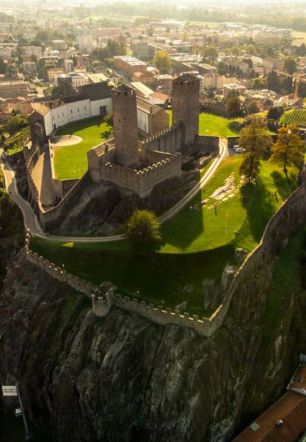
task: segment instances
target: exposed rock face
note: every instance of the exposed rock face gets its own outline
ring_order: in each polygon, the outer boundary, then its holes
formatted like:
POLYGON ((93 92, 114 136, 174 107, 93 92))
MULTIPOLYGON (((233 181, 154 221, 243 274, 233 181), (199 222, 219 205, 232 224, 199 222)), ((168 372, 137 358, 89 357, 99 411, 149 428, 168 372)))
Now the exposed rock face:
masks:
POLYGON ((64 212, 64 215, 58 223, 54 223, 54 227, 50 230, 54 233, 62 235, 79 235, 90 233, 100 235, 106 235, 112 233, 128 220, 135 209, 148 208, 159 214, 174 205, 195 183, 198 178, 192 173, 187 173, 183 179, 177 178, 170 179, 154 188, 150 196, 142 200, 138 195, 129 193, 125 194, 121 192, 114 184, 108 182, 102 183, 94 183, 90 181, 80 193, 77 200, 73 206, 64 212))
POLYGON ((50 419, 57 441, 228 441, 237 427, 238 416, 261 411, 284 386, 295 365, 293 341, 299 338, 291 332, 294 315, 302 310, 297 301, 299 288, 289 294, 285 317, 280 322, 267 364, 260 365, 262 324, 267 286, 272 265, 266 265, 254 275, 246 275, 233 301, 228 318, 211 339, 200 337, 195 331, 177 326, 160 326, 133 314, 113 308, 105 319, 94 316, 88 299, 74 292, 67 286, 52 279, 43 271, 28 263, 21 254, 11 266, 6 276, 0 298, 0 383, 10 383, 20 379, 26 406, 36 424, 50 419), (283 359, 292 360, 284 369, 283 359), (256 408, 250 398, 256 398, 256 408))

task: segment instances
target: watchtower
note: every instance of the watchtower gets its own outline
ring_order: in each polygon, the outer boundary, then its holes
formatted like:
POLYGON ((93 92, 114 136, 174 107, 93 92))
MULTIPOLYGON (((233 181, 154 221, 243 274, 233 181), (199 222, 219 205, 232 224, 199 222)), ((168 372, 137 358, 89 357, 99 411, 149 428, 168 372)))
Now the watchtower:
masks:
POLYGON ((195 142, 195 138, 199 130, 199 104, 200 80, 195 75, 188 73, 183 73, 173 80, 172 87, 172 98, 173 120, 173 126, 180 124, 178 123, 183 123, 185 130, 185 143, 187 146, 191 145, 195 142))
POLYGON ((122 166, 128 167, 138 163, 138 144, 137 121, 137 111, 136 94, 133 89, 126 85, 120 85, 112 91, 113 122, 114 128, 115 147, 116 157, 115 161, 122 166))

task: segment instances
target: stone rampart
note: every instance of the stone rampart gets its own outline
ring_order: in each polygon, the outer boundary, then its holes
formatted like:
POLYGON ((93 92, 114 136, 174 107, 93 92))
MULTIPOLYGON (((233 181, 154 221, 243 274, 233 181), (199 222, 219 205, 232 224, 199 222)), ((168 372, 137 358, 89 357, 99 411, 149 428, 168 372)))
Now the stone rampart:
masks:
POLYGON ((172 153, 178 152, 182 152, 185 142, 185 131, 184 126, 181 124, 170 129, 167 129, 156 134, 144 140, 141 144, 143 149, 147 149, 165 152, 172 153))
POLYGON ((149 195, 153 188, 158 184, 170 178, 180 176, 181 172, 181 159, 180 155, 169 155, 145 168, 139 170, 125 167, 112 163, 102 163, 100 166, 101 179, 103 180, 110 181, 122 189, 128 190, 138 194, 142 197, 149 195))
POLYGON ((52 228, 59 224, 63 218, 69 214, 79 199, 79 196, 88 185, 90 181, 90 178, 88 172, 79 180, 77 180, 75 184, 68 191, 57 205, 51 208, 46 211, 40 210, 38 214, 40 223, 43 229, 52 228))

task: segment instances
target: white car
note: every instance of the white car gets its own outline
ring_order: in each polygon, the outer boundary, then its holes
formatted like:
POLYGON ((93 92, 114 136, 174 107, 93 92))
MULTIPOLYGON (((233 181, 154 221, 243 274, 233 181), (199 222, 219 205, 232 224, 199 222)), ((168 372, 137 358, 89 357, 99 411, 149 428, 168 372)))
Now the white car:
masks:
POLYGON ((245 151, 246 150, 238 145, 234 145, 236 146, 233 146, 233 150, 237 153, 244 153, 245 151))

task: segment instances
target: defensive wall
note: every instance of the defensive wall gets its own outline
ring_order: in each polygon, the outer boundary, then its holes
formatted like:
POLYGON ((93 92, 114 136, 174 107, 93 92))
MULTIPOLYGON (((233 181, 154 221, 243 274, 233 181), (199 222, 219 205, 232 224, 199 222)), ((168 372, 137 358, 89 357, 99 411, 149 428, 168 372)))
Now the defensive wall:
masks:
POLYGON ((185 132, 184 125, 180 124, 179 125, 165 130, 145 139, 141 143, 142 148, 145 150, 161 151, 162 152, 173 153, 180 151, 187 154, 194 154, 201 150, 207 153, 215 153, 219 147, 219 137, 213 136, 196 135, 193 146, 185 146, 185 132))
POLYGON ((173 154, 164 158, 140 170, 124 167, 110 162, 102 163, 100 167, 101 180, 110 181, 118 186, 119 188, 128 190, 136 193, 143 197, 149 195, 153 188, 160 183, 166 180, 181 175, 181 156, 173 154))
POLYGON ((147 149, 160 151, 170 153, 174 153, 177 151, 181 150, 185 143, 185 130, 183 125, 179 124, 178 126, 173 127, 169 129, 166 129, 154 135, 149 137, 142 141, 141 145, 142 145, 143 149, 147 149))
POLYGON ((27 259, 47 272, 57 279, 68 283, 74 288, 90 297, 93 302, 93 310, 99 316, 105 316, 109 310, 111 304, 140 315, 159 324, 173 324, 194 329, 201 335, 208 337, 214 334, 222 324, 230 308, 232 302, 236 297, 243 298, 244 294, 256 292, 259 286, 261 291, 270 285, 272 278, 272 272, 265 271, 265 266, 271 266, 278 254, 286 245, 289 237, 306 222, 306 184, 304 183, 287 199, 278 211, 270 220, 266 227, 259 245, 250 253, 237 271, 231 283, 225 292, 223 302, 210 317, 202 317, 168 307, 152 304, 140 299, 123 296, 117 293, 112 293, 111 298, 107 298, 99 293, 99 288, 68 273, 60 267, 50 262, 36 253, 29 250, 29 236, 26 240, 25 253, 27 259), (261 285, 255 281, 249 276, 257 274, 257 280, 261 280, 261 285))

